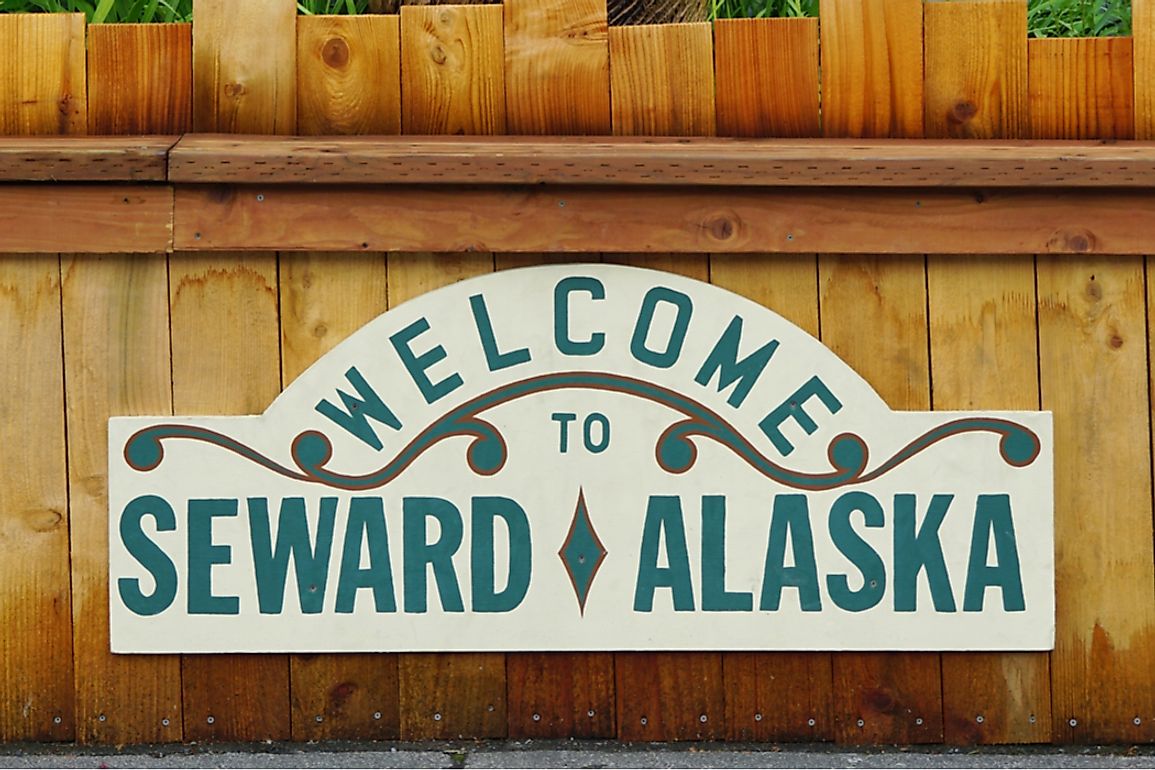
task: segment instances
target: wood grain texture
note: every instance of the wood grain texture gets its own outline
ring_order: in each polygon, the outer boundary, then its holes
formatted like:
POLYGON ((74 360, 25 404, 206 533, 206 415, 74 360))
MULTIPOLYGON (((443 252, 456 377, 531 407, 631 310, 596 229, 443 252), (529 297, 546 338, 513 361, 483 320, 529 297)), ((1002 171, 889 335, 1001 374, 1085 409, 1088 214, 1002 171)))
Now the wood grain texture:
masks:
POLYGON ((716 20, 714 24, 714 40, 717 134, 726 137, 812 137, 822 135, 819 114, 819 44, 818 20, 809 18, 775 19, 716 20))
POLYGON ((45 182, 127 181, 138 182, 163 182, 167 177, 167 151, 177 142, 178 136, 136 136, 127 138, 107 137, 70 137, 32 138, 0 137, 0 182, 26 181, 45 182))
MULTIPOLYGON (((726 701, 726 739, 740 741, 824 741, 833 739, 831 654, 825 653, 724 653, 723 660, 726 701)), ((818 286, 817 258, 813 255, 789 255, 758 254, 742 255, 714 254, 710 261, 710 279, 713 284, 750 298, 779 314, 817 338, 819 334, 818 286)))
MULTIPOLYGON (((928 259, 928 280, 933 399, 935 410, 1039 410, 1038 373, 1030 363, 1037 360, 1035 271, 1032 257, 932 255, 928 259)), ((1051 736, 1049 655, 1045 653, 942 653, 945 742, 956 744, 1015 744, 1049 742, 1051 736)))
MULTIPOLYGON (((400 687, 400 732, 403 740, 478 738, 499 738, 507 735, 506 656, 502 653, 466 653, 462 654, 402 654, 397 656, 400 687)), ((391 307, 446 285, 494 271, 493 254, 449 254, 415 253, 389 257, 388 303, 391 307)))
POLYGON ((1135 135, 1132 38, 1083 38, 1079 39, 1033 39, 1028 41, 1028 81, 1031 136, 1040 139, 1130 139, 1135 135))
POLYGON ((1149 73, 1155 72, 1155 0, 1132 0, 1133 73, 1147 73, 1134 78, 1134 104, 1135 138, 1147 140, 1155 139, 1155 80, 1149 73))
POLYGON ((401 35, 402 122, 405 134, 503 134, 506 129, 502 8, 495 6, 406 6, 401 9, 400 31, 401 35))
MULTIPOLYGON (((617 737, 624 741, 657 741, 718 740, 725 736, 726 714, 723 663, 723 654, 716 652, 671 652, 667 653, 616 653, 614 665, 616 697, 617 737)), ((606 254, 603 261, 681 275, 704 282, 709 281, 709 262, 706 254, 606 254)))
POLYGON ((0 51, 4 52, 4 66, 0 68, 0 135, 73 135, 86 133, 87 117, 85 44, 85 19, 83 14, 0 14, 0 51))
POLYGON ((300 16, 297 26, 297 73, 298 133, 306 135, 399 134, 401 126, 400 35, 398 16, 366 15, 362 16, 300 16))
POLYGON ((1038 258, 1040 377, 1043 409, 1054 411, 1055 446, 1056 644, 1052 657, 1053 738, 1057 743, 1155 741, 1155 607, 1155 575, 1153 570, 1149 427, 1138 415, 1150 415, 1146 307, 1153 297, 1145 291, 1143 260, 1118 257, 1070 259, 1038 258))
POLYGON ((296 126, 296 34, 297 10, 294 3, 283 0, 197 0, 194 6, 193 31, 193 125, 195 131, 267 134, 292 134, 296 126))
POLYGON ((1150 250, 1150 217, 1155 216, 1155 197, 1148 192, 1111 190, 1006 191, 983 193, 937 190, 826 190, 717 188, 710 196, 695 190, 561 187, 553 188, 342 188, 320 185, 305 189, 289 187, 177 188, 175 237, 177 248, 387 251, 624 252, 679 253, 955 253, 963 245, 969 253, 1088 253, 1143 254, 1150 250))
POLYGON ((192 24, 102 24, 88 28, 88 133, 104 135, 122 134, 185 133, 192 127, 192 24))
MULTIPOLYGON (((605 652, 547 653, 518 652, 506 654, 508 730, 510 739, 541 738, 612 738, 616 736, 614 676, 614 654, 605 652)), ((599 262, 600 254, 495 254, 495 269, 506 270, 548 264, 599 262)))
POLYGON ((614 27, 609 31, 613 133, 619 135, 650 136, 713 136, 716 132, 714 93, 713 48, 711 26, 705 22, 667 25, 614 27))
POLYGON ((0 443, 0 537, 5 553, 0 565, 0 615, 4 620, 5 651, 0 658, 0 741, 70 741, 75 736, 75 719, 69 581, 69 522, 65 449, 65 424, 60 407, 64 395, 58 258, 29 255, 0 256, 0 354, 5 364, 0 369, 0 385, 4 394, 0 414, 8 440, 0 443))
MULTIPOLYGON (((410 184, 533 184, 743 187, 1150 187, 1155 186, 1155 146, 1145 143, 1006 140, 964 143, 952 140, 843 140, 615 137, 347 137, 335 138, 192 135, 180 138, 170 155, 170 180, 177 183, 410 184)), ((6 154, 21 152, 24 140, 0 142, 0 174, 6 154)), ((34 151, 43 154, 50 149, 38 144, 34 151)))
POLYGON ((74 255, 65 257, 62 266, 62 297, 69 462, 74 655, 77 699, 77 737, 81 742, 119 745, 152 742, 179 742, 182 738, 180 657, 111 655, 109 651, 108 500, 108 419, 113 416, 172 414, 167 260, 164 255, 119 254, 106 256, 74 255))
POLYGON ((504 0, 505 83, 508 132, 515 134, 545 134, 576 135, 607 134, 611 132, 608 34, 606 0, 504 0))
POLYGON ((140 250, 164 252, 172 248, 173 193, 171 188, 157 185, 61 185, 0 185, 0 252, 54 253, 59 252, 122 253, 140 250))
POLYGON ((923 0, 820 0, 823 130, 827 137, 918 137, 923 135, 923 0))
MULTIPOLYGON (((260 414, 281 390, 278 333, 278 298, 275 257, 270 254, 184 254, 173 254, 170 263, 170 297, 172 340, 173 404, 176 414, 260 414)), ((289 669, 287 655, 184 655, 182 661, 185 740, 284 740, 290 737, 289 669)))
POLYGON ((1027 45, 1027 0, 956 0, 952 2, 932 2, 925 5, 926 136, 963 139, 1015 138, 1028 136, 1027 45))
MULTIPOLYGON (((344 339, 386 310, 386 261, 382 254, 345 253, 282 254, 279 265, 281 357, 282 381, 286 388, 306 369, 344 339)), ((339 655, 290 655, 293 740, 386 740, 399 738, 397 658, 393 655, 347 654, 339 655)))
MULTIPOLYGON (((930 373, 928 356, 926 278, 923 259, 919 257, 820 255, 822 341, 871 384, 892 409, 927 410, 930 406, 930 373)), ((842 653, 833 655, 835 737, 842 743, 937 743, 943 740, 941 673, 940 656, 935 653, 898 654, 889 653, 842 653)))

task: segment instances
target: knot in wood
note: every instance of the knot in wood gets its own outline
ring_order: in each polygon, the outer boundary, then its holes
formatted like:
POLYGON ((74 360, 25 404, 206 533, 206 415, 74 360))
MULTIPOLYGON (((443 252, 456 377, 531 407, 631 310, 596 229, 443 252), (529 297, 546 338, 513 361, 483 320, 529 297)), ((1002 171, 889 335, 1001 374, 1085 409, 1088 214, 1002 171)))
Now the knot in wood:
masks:
POLYGON ((947 116, 949 122, 956 124, 963 124, 973 119, 978 114, 978 107, 973 101, 967 100, 961 100, 954 104, 947 116))
POLYGON ((238 98, 242 96, 246 93, 246 87, 241 83, 235 83, 231 82, 224 85, 224 93, 227 97, 234 98, 238 98))
POLYGON ((1094 234, 1088 230, 1081 229, 1061 230, 1056 232, 1049 241, 1048 244, 1050 252, 1083 254, 1095 252, 1097 248, 1097 240, 1094 234))
POLYGON ((346 41, 339 37, 335 37, 328 40, 324 45, 322 52, 322 58, 324 62, 329 68, 342 69, 346 67, 350 58, 350 50, 346 41))
POLYGON ((430 51, 430 56, 434 63, 440 65, 445 64, 448 58, 447 52, 443 46, 439 44, 435 44, 430 51))
POLYGON ((887 714, 891 714, 895 712, 897 707, 897 703, 891 692, 886 689, 880 688, 876 688, 867 691, 864 695, 864 703, 873 711, 877 713, 887 714))
POLYGON ((41 533, 47 533, 55 530, 63 523, 63 516, 61 512, 54 510, 49 509, 43 510, 30 511, 27 516, 28 525, 33 531, 41 533))
POLYGON ((734 222, 728 216, 720 216, 710 220, 706 224, 706 228, 715 240, 723 241, 728 240, 733 237, 736 228, 734 222))

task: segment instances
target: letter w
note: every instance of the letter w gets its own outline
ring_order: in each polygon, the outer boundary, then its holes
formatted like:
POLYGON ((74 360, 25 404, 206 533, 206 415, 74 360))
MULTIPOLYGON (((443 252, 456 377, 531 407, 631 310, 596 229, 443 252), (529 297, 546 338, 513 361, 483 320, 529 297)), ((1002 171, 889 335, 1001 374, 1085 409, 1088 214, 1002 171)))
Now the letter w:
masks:
POLYGON ((327 400, 322 400, 314 409, 362 441, 378 451, 383 449, 382 442, 368 422, 368 416, 396 430, 402 427, 401 422, 365 380, 355 366, 346 372, 346 377, 356 390, 359 398, 338 389, 338 394, 344 406, 344 411, 327 400))

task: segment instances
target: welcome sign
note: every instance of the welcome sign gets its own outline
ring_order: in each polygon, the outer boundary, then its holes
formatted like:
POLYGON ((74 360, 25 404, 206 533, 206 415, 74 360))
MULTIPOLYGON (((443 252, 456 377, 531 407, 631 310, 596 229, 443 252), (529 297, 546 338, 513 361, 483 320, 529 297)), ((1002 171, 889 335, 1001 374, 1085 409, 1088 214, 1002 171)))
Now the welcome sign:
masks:
POLYGON ((115 418, 110 421, 110 574, 112 647, 115 652, 787 649, 972 650, 1050 649, 1054 629, 1051 418, 1047 413, 893 413, 862 379, 816 340, 767 309, 712 286, 668 274, 605 264, 506 271, 447 287, 395 308, 364 327, 302 375, 259 417, 115 418))

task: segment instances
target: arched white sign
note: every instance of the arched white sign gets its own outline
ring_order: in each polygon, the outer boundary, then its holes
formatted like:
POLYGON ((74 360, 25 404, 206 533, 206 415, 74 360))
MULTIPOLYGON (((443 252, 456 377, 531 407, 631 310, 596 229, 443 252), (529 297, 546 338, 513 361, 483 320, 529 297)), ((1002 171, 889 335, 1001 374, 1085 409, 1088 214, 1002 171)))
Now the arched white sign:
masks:
POLYGON ((110 584, 112 645, 115 652, 583 650, 845 650, 1050 649, 1054 628, 1051 417, 1046 413, 892 412, 865 382, 822 344, 775 313, 727 291, 678 276, 619 266, 569 265, 502 271, 424 295, 373 320, 304 373, 260 417, 117 417, 110 421, 110 584))

